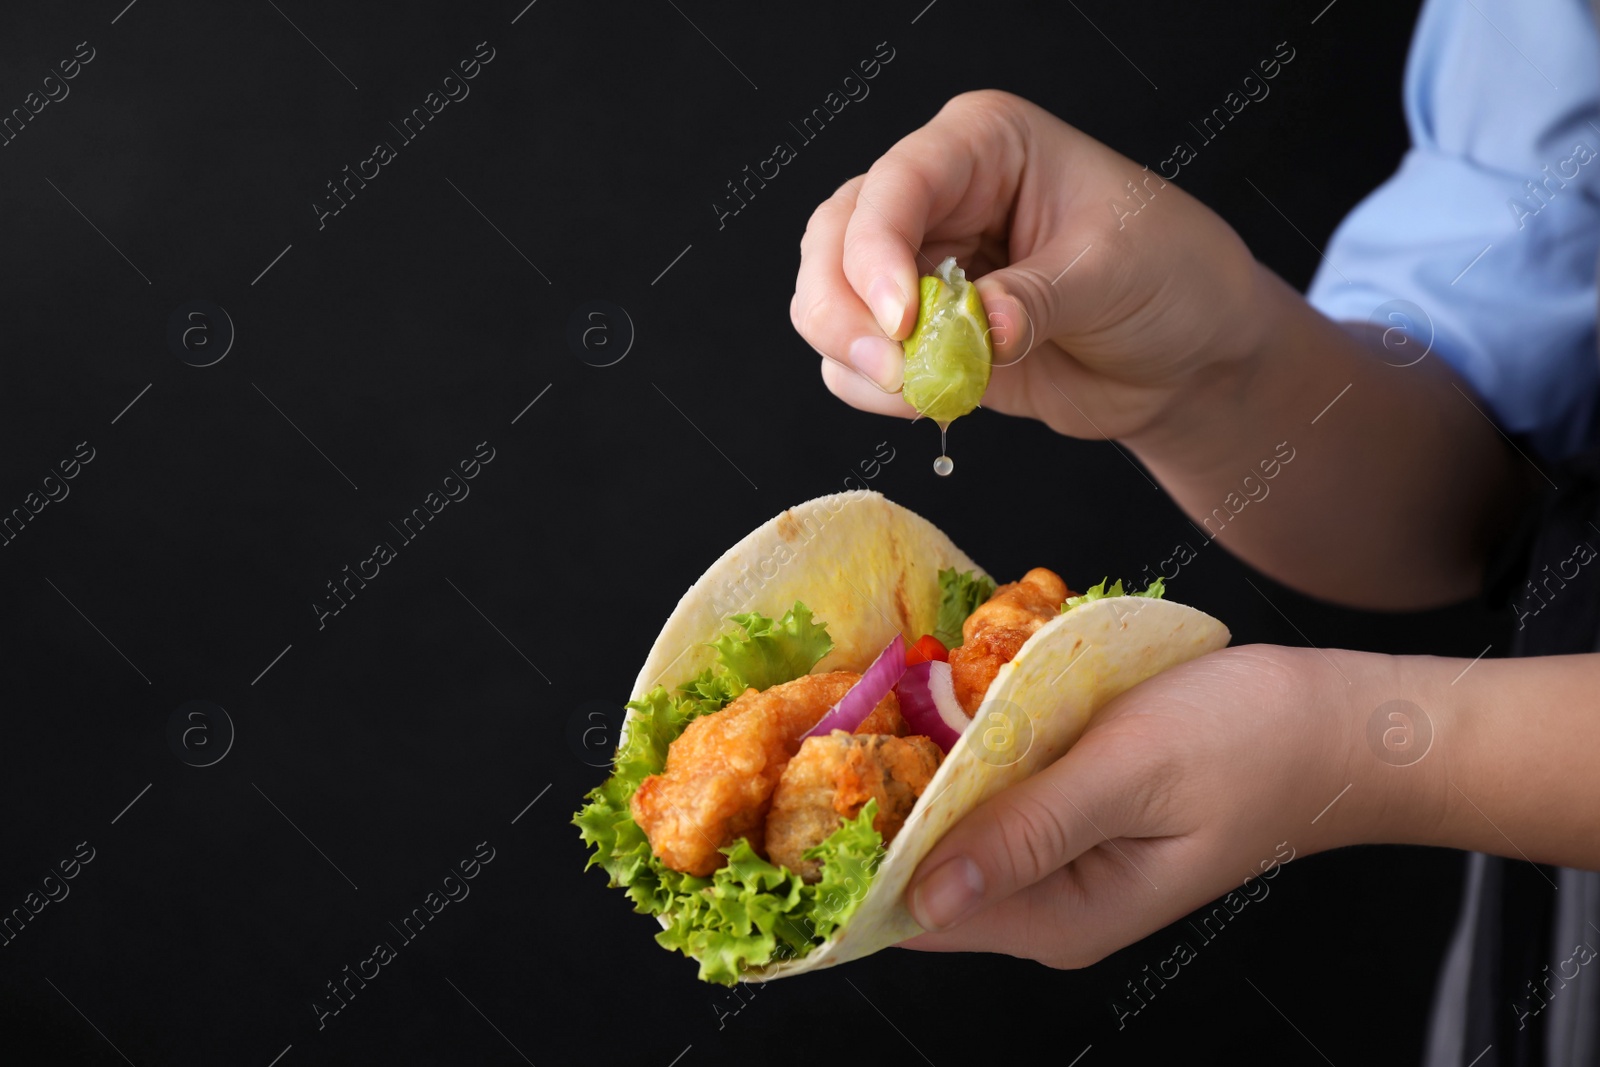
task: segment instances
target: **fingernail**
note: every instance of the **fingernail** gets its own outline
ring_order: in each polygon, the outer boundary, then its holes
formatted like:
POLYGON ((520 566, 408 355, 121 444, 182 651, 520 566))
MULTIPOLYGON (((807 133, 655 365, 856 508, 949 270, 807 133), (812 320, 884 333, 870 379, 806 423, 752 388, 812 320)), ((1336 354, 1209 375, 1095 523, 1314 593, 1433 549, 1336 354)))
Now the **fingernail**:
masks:
POLYGON ((918 884, 912 893, 911 909, 915 918, 926 929, 934 931, 942 930, 957 923, 975 909, 981 900, 983 889, 983 877, 976 865, 968 857, 961 856, 949 861, 935 870, 918 884))
POLYGON ((851 364, 886 392, 896 392, 902 386, 904 354, 900 344, 886 338, 868 335, 858 338, 851 344, 848 353, 851 364))
POLYGON ((886 335, 892 337, 898 332, 903 318, 907 300, 905 294, 893 280, 887 277, 880 277, 871 283, 867 294, 869 306, 886 335))

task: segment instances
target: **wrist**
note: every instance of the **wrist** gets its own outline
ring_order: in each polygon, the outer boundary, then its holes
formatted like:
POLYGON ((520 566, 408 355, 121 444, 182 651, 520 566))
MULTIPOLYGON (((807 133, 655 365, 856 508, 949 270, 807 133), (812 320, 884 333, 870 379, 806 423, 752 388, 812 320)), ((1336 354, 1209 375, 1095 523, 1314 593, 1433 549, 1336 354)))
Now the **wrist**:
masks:
POLYGON ((1404 657, 1334 649, 1294 650, 1302 665, 1302 693, 1312 694, 1306 741, 1293 779, 1308 793, 1294 807, 1310 821, 1305 833, 1308 853, 1361 843, 1434 843, 1452 808, 1445 740, 1455 729, 1448 677, 1441 678, 1443 667, 1458 662, 1430 657, 1404 657))
POLYGON ((1460 718, 1456 703, 1461 693, 1451 685, 1469 661, 1427 656, 1388 656, 1363 653, 1339 652, 1364 679, 1346 706, 1343 722, 1352 813, 1343 844, 1368 843, 1448 844, 1447 824, 1456 816, 1458 798, 1452 786, 1452 769, 1461 754, 1460 718))
POLYGON ((1423 656, 1389 657, 1347 652, 1328 653, 1354 682, 1332 743, 1345 751, 1349 809, 1343 822, 1330 826, 1324 847, 1357 843, 1403 843, 1479 851, 1532 862, 1600 870, 1600 847, 1594 843, 1593 814, 1598 804, 1591 755, 1600 748, 1600 717, 1593 714, 1600 657, 1591 655, 1477 660, 1423 656))
POLYGON ((1394 664, 1388 657, 1336 649, 1295 649, 1306 675, 1300 687, 1310 714, 1307 737, 1293 781, 1303 784, 1305 795, 1295 806, 1295 814, 1307 820, 1305 854, 1370 840, 1376 826, 1385 820, 1389 806, 1387 787, 1391 784, 1374 772, 1382 767, 1368 746, 1367 727, 1373 712, 1393 689, 1394 664))
MULTIPOLYGON (((1302 855, 1358 843, 1396 839, 1396 819, 1418 812, 1408 790, 1420 780, 1415 764, 1427 765, 1436 751, 1414 762, 1400 735, 1378 733, 1377 744, 1390 744, 1381 758, 1369 738, 1371 720, 1404 687, 1403 666, 1397 657, 1341 650, 1260 645, 1227 650, 1254 681, 1256 696, 1273 714, 1260 723, 1254 747, 1271 747, 1276 754, 1265 790, 1257 791, 1251 806, 1277 836, 1289 840, 1302 855)), ((1385 729, 1398 725, 1387 720, 1388 708, 1381 715, 1385 729)))

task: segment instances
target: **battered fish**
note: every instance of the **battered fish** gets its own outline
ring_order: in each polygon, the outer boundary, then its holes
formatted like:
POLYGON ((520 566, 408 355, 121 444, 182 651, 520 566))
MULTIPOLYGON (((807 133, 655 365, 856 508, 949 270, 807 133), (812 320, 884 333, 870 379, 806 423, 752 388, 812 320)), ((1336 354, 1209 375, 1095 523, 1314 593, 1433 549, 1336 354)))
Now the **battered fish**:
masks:
POLYGON ((1013 658, 1024 643, 1041 627, 1059 614, 1060 605, 1072 594, 1065 582, 1055 573, 1045 568, 1033 568, 1020 581, 1000 586, 990 599, 973 611, 963 624, 963 644, 949 651, 949 660, 955 697, 969 716, 973 715, 1001 667, 1013 658))
MULTIPOLYGON (((805 676, 760 692, 750 688, 723 709, 695 719, 670 746, 663 773, 645 778, 629 803, 635 822, 644 830, 657 857, 671 869, 704 877, 727 863, 719 850, 746 836, 759 853, 766 839, 761 830, 773 795, 785 768, 800 747, 801 738, 861 677, 854 672, 839 671, 805 676)), ((889 692, 858 729, 858 733, 899 735, 906 730, 894 692, 889 692)))
POLYGON ((840 827, 842 819, 855 818, 869 799, 876 799, 879 806, 872 824, 888 844, 898 832, 941 763, 942 752, 927 736, 900 737, 882 734, 848 734, 836 730, 828 736, 807 738, 787 767, 774 794, 766 825, 766 846, 770 860, 800 874, 807 883, 820 879, 821 862, 804 858, 804 852, 820 843, 840 827))

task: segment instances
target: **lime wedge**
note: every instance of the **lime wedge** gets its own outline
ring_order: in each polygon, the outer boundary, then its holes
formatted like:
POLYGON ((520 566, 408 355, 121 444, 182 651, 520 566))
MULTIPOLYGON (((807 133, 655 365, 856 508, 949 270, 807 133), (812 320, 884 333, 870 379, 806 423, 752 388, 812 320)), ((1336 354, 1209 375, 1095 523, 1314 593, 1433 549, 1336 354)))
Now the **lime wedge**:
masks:
POLYGON ((903 395, 915 410, 943 426, 978 407, 989 382, 993 353, 988 334, 987 316, 975 286, 970 284, 952 256, 941 263, 933 274, 921 278, 917 321, 913 331, 903 344, 905 355, 903 395))

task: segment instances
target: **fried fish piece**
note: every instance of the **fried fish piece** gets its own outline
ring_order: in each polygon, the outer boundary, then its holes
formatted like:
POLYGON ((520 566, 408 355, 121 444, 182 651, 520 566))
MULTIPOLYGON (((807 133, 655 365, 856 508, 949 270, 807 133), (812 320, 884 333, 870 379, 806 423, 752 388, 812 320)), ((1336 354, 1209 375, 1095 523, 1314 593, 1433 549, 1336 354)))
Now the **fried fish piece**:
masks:
POLYGON ((787 766, 774 793, 766 825, 766 848, 771 861, 795 871, 808 883, 820 879, 820 861, 804 859, 804 852, 820 843, 840 827, 842 819, 854 819, 869 799, 877 799, 878 809, 872 824, 888 844, 897 834, 940 765, 943 753, 928 737, 835 732, 825 736, 807 738, 787 766))
POLYGON ((1033 568, 1020 581, 1000 586, 988 600, 973 611, 963 624, 963 644, 949 651, 949 660, 955 697, 969 716, 974 714, 1001 667, 1012 659, 1033 633, 1059 614, 1060 606, 1072 593, 1060 576, 1047 568, 1033 568))
MULTIPOLYGON (((645 778, 629 802, 634 821, 644 830, 657 857, 669 868, 698 876, 708 876, 727 862, 718 850, 745 836, 760 853, 766 840, 761 831, 773 793, 788 763, 799 749, 802 737, 861 677, 852 671, 813 674, 760 691, 749 689, 719 711, 696 718, 669 747, 664 772, 645 778)), ((863 732, 899 734, 906 730, 895 693, 887 693, 858 729, 863 732)))

